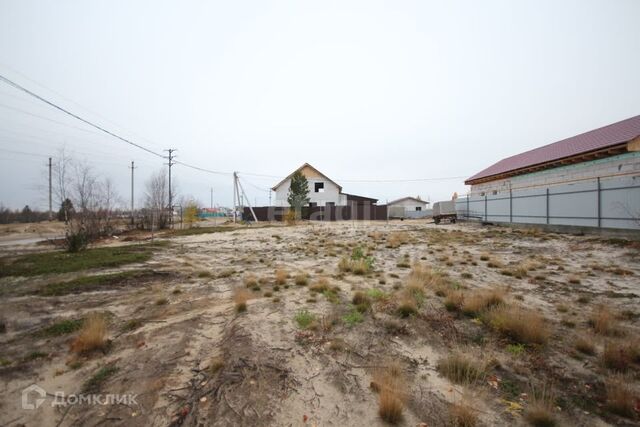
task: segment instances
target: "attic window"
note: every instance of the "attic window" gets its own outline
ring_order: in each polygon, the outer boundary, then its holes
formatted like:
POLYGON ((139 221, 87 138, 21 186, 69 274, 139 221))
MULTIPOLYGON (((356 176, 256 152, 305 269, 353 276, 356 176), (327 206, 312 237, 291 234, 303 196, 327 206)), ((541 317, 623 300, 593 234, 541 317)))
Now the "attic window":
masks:
POLYGON ((323 193, 324 191, 324 183, 322 182, 317 182, 314 184, 315 192, 318 193, 323 193))

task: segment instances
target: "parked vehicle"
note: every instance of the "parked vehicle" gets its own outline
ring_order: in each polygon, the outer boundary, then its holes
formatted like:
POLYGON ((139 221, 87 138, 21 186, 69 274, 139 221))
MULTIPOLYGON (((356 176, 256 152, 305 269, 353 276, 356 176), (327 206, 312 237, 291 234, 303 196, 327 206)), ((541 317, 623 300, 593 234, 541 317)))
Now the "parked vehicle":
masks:
POLYGON ((443 220, 447 220, 452 223, 455 223, 457 219, 456 207, 455 206, 455 201, 443 201, 439 202, 435 202, 433 206, 433 218, 435 223, 438 224, 443 220))

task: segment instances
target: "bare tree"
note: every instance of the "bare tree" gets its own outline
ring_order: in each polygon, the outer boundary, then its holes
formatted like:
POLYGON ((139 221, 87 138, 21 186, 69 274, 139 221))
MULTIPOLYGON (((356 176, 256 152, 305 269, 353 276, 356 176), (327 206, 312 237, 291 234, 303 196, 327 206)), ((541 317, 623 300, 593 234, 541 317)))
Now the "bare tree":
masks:
MULTIPOLYGON (((169 223, 169 217, 171 210, 169 206, 168 187, 168 176, 166 170, 160 169, 146 181, 145 200, 145 207, 144 214, 142 219, 144 228, 149 228, 153 227, 162 228, 166 228, 169 223)), ((175 195, 175 186, 173 185, 173 193, 175 195)))
POLYGON ((100 188, 100 192, 101 204, 102 208, 105 212, 107 222, 109 222, 115 209, 121 202, 121 198, 117 192, 113 183, 112 179, 107 177, 101 183, 100 188))
POLYGON ((74 174, 71 187, 72 188, 73 200, 77 210, 84 213, 97 210, 99 207, 100 198, 99 197, 100 193, 99 182, 97 177, 89 165, 81 162, 75 162, 73 166, 74 174))
POLYGON ((64 148, 62 148, 58 151, 58 155, 52 166, 52 171, 53 191, 57 205, 63 209, 65 223, 70 219, 70 212, 64 207, 69 205, 65 202, 70 196, 69 192, 71 177, 71 169, 73 164, 73 160, 66 152, 64 148))

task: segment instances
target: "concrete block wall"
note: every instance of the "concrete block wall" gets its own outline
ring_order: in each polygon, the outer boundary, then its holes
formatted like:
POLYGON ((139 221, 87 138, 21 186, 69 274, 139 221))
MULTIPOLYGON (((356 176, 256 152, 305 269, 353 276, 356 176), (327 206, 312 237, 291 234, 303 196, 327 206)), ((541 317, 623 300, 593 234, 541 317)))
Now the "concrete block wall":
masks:
POLYGON ((612 162, 600 162, 595 165, 587 165, 588 172, 572 169, 572 178, 581 174, 592 174, 594 169, 604 171, 603 175, 586 179, 548 185, 544 185, 549 177, 569 176, 567 171, 551 171, 543 176, 539 173, 518 177, 520 182, 526 182, 531 184, 525 188, 494 192, 472 192, 468 196, 457 199, 456 208, 460 216, 467 216, 471 219, 493 222, 561 225, 640 230, 640 156, 635 153, 626 153, 623 158, 616 159, 621 168, 613 167, 619 176, 608 176, 612 171, 612 162))
POLYGON ((472 186, 470 193, 473 197, 484 193, 489 194, 498 193, 507 193, 511 190, 522 190, 533 187, 546 187, 573 181, 594 179, 623 174, 640 173, 640 152, 628 152, 619 155, 551 169, 489 182, 472 186))

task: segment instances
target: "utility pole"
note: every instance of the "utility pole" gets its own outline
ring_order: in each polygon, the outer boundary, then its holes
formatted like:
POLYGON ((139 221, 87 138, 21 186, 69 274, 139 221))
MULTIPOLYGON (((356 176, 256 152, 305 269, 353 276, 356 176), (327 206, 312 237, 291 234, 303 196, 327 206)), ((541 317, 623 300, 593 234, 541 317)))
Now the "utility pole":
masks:
POLYGON ((233 175, 233 222, 236 223, 237 219, 237 209, 238 193, 237 178, 237 174, 234 170, 233 175))
POLYGON ((134 171, 135 167, 134 165, 134 161, 131 161, 131 167, 130 165, 131 173, 131 224, 133 225, 135 224, 134 217, 134 171))
POLYGON ((172 180, 171 169, 174 164, 173 160, 175 157, 174 153, 178 149, 165 149, 168 153, 168 161, 167 165, 169 166, 168 178, 168 182, 169 188, 168 187, 169 203, 169 220, 171 227, 173 224, 173 215, 172 192, 172 186, 171 184, 172 180))
POLYGON ((269 206, 271 206, 271 191, 273 190, 269 189, 269 206))
POLYGON ((211 197, 210 206, 213 211, 213 187, 211 187, 211 197))
MULTIPOLYGON (((238 193, 238 197, 241 202, 241 206, 243 206, 243 202, 242 201, 244 197, 249 207, 251 213, 256 224, 258 223, 257 217, 251 204, 242 185, 242 183, 238 180, 236 175, 236 185, 237 189, 239 186, 238 193), (240 194, 240 189, 242 193, 242 197, 240 194)), ((244 213, 244 208, 243 211, 244 213)))
POLYGON ((52 219, 52 159, 50 156, 48 162, 49 183, 49 221, 53 220, 52 219))

